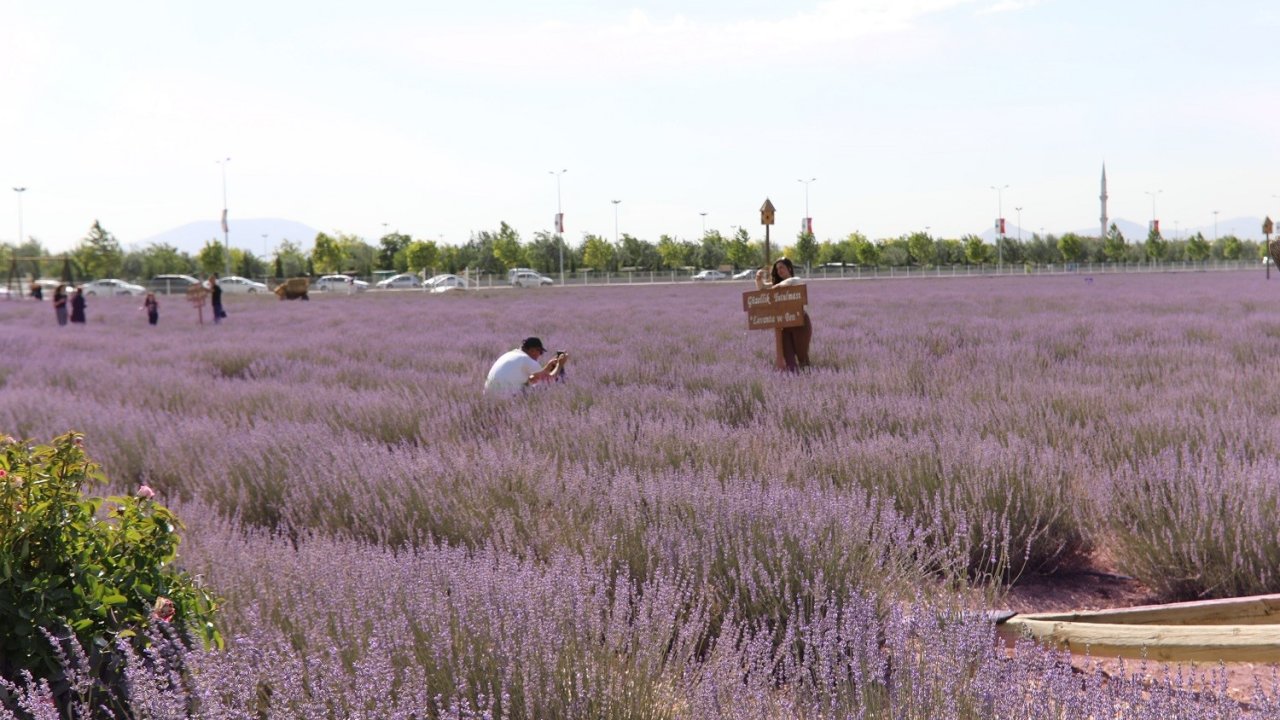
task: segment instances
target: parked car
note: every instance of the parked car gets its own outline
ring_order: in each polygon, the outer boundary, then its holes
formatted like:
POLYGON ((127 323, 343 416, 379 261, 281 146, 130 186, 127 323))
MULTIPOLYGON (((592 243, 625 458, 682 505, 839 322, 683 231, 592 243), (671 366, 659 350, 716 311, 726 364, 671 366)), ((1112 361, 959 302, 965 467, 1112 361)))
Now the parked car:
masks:
POLYGON ((738 280, 747 279, 753 279, 758 268, 749 268, 740 271, 732 275, 732 279, 738 280))
POLYGON ((695 281, 711 281, 724 279, 728 276, 726 274, 717 270, 704 270, 693 275, 692 279, 695 281))
POLYGON ((190 275, 182 274, 164 274, 155 276, 149 281, 148 286, 152 291, 167 294, 181 294, 186 292, 189 287, 201 284, 200 280, 190 275))
POLYGON ((131 296, 138 296, 145 295, 147 291, 145 287, 116 279, 101 279, 86 283, 81 286, 86 296, 116 296, 120 295, 131 296))
POLYGON ((268 288, 266 284, 248 279, 240 276, 233 276, 220 277, 218 281, 224 292, 233 294, 250 293, 264 293, 268 292, 268 288))
POLYGON ((427 280, 424 284, 432 293, 441 293, 456 290, 462 290, 468 287, 467 279, 451 274, 442 274, 434 276, 427 280))
POLYGON ((508 284, 514 284, 514 280, 517 275, 521 273, 537 273, 537 271, 531 268, 526 268, 518 267, 509 269, 507 273, 507 280, 508 284))
POLYGON ((380 289, 417 288, 422 287, 423 282, 417 275, 409 273, 402 273, 387 278, 376 283, 376 287, 380 289))
POLYGON ((553 280, 534 271, 521 271, 512 276, 510 282, 513 287, 523 288, 540 287, 554 284, 553 280))
POLYGON ((313 285, 314 289, 321 291, 335 291, 351 293, 364 291, 368 289, 368 283, 364 281, 356 279, 346 275, 337 274, 321 276, 313 285))

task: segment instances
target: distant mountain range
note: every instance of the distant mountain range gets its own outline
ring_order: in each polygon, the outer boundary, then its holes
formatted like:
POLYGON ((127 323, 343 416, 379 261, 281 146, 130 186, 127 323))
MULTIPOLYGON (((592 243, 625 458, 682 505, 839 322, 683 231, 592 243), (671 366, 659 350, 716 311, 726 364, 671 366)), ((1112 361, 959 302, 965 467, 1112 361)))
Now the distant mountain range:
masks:
MULTIPOLYGON (((319 231, 300 222, 275 218, 248 218, 229 221, 229 243, 232 248, 246 248, 256 256, 269 255, 283 240, 295 242, 305 253, 310 250, 319 231)), ((154 244, 168 244, 183 252, 194 255, 210 240, 223 241, 223 234, 220 222, 215 220, 188 223, 128 245, 127 250, 141 249, 154 244)))
MULTIPOLYGON (((1233 234, 1243 240, 1263 241, 1261 230, 1263 219, 1259 217, 1240 217, 1229 219, 1220 219, 1217 224, 1217 237, 1233 234)), ((1215 236, 1215 229, 1213 225, 1193 227, 1183 226, 1176 226, 1170 221, 1162 220, 1160 231, 1165 239, 1185 239, 1199 231, 1211 243, 1215 236)), ((1128 242, 1144 242, 1148 233, 1147 222, 1135 222, 1119 218, 1113 218, 1108 222, 1115 225, 1128 242)), ((1071 231, 1078 235, 1096 237, 1100 229, 1098 225, 1071 231)), ((1006 222, 1006 237, 1015 238, 1019 237, 1019 228, 1011 222, 1006 222)), ((978 234, 986 241, 994 243, 996 235, 994 226, 978 234)), ((1021 236, 1024 241, 1028 240, 1038 233, 1039 229, 1021 228, 1021 236)), ((1055 238, 1059 237, 1062 233, 1046 228, 1047 233, 1055 238)))

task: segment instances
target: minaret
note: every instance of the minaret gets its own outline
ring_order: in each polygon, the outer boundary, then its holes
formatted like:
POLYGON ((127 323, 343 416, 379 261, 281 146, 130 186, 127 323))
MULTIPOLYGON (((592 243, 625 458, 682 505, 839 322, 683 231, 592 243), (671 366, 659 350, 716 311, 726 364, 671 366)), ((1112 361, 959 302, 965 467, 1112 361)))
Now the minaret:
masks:
POLYGON ((1101 205, 1101 217, 1100 215, 1101 229, 1100 240, 1105 240, 1108 232, 1108 225, 1107 202, 1108 198, 1107 189, 1107 183, 1105 169, 1105 162, 1102 166, 1100 203, 1101 205))

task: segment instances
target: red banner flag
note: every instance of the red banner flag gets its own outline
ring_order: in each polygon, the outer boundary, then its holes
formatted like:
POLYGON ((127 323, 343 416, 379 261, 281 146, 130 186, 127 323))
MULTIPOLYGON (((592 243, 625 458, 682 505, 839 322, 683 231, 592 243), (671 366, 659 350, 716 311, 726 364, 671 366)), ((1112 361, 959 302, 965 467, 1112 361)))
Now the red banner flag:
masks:
POLYGON ((229 231, 227 217, 227 209, 222 210, 221 223, 222 232, 226 233, 229 231))
POLYGON ((557 233, 564 233, 564 217, 563 213, 557 213, 555 216, 555 229, 557 233))

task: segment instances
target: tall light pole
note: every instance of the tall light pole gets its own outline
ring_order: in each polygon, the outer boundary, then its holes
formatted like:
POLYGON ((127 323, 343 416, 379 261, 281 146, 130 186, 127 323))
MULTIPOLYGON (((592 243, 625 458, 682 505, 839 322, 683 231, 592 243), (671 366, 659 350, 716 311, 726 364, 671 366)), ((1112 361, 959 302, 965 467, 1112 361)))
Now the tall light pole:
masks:
POLYGON ((230 262, 231 258, 229 244, 229 235, 227 197, 226 164, 232 159, 228 157, 224 159, 216 161, 221 167, 223 200, 223 209, 222 213, 221 224, 224 235, 224 251, 225 255, 224 262, 224 275, 230 275, 230 262))
POLYGON ((702 237, 705 238, 706 234, 706 221, 705 219, 708 213, 704 211, 699 213, 702 218, 702 237))
POLYGON ((555 220, 556 228, 555 226, 559 256, 559 267, 560 283, 563 287, 565 281, 564 274, 564 264, 563 251, 564 247, 563 232, 563 216, 561 202, 561 175, 567 171, 567 169, 562 169, 558 171, 553 170, 548 172, 556 177, 557 195, 557 212, 555 220))
POLYGON ((1023 208, 1021 206, 1014 208, 1017 213, 1018 237, 1018 241, 1020 245, 1022 241, 1021 228, 1021 212, 1023 208))
POLYGON ((615 247, 618 243, 618 206, 622 201, 619 199, 615 199, 611 201, 614 207, 615 213, 615 247))
POLYGON ((803 229, 805 233, 811 233, 811 220, 809 210, 809 184, 817 180, 815 178, 811 178, 809 179, 798 179, 797 181, 803 184, 805 188, 805 217, 803 229))
POLYGON ((1163 192, 1162 190, 1158 190, 1154 191, 1144 191, 1144 193, 1150 196, 1152 205, 1151 222, 1149 226, 1149 233, 1152 231, 1158 231, 1158 217, 1156 209, 1156 199, 1159 194, 1163 192))
POLYGON ((1212 213, 1214 217, 1214 239, 1216 244, 1218 238, 1218 219, 1219 211, 1215 209, 1212 213))
POLYGON ((1004 233, 1004 226, 1002 208, 1002 193, 1004 189, 1008 189, 1010 185, 1006 185, 1000 186, 991 186, 989 187, 997 192, 998 204, 998 212, 996 224, 997 236, 996 241, 998 253, 998 269, 1002 264, 1002 241, 1004 233))
POLYGON ((25 187, 13 187, 13 191, 17 194, 18 204, 18 232, 17 245, 21 245, 24 241, 23 236, 24 231, 23 226, 23 193, 28 189, 25 187))

